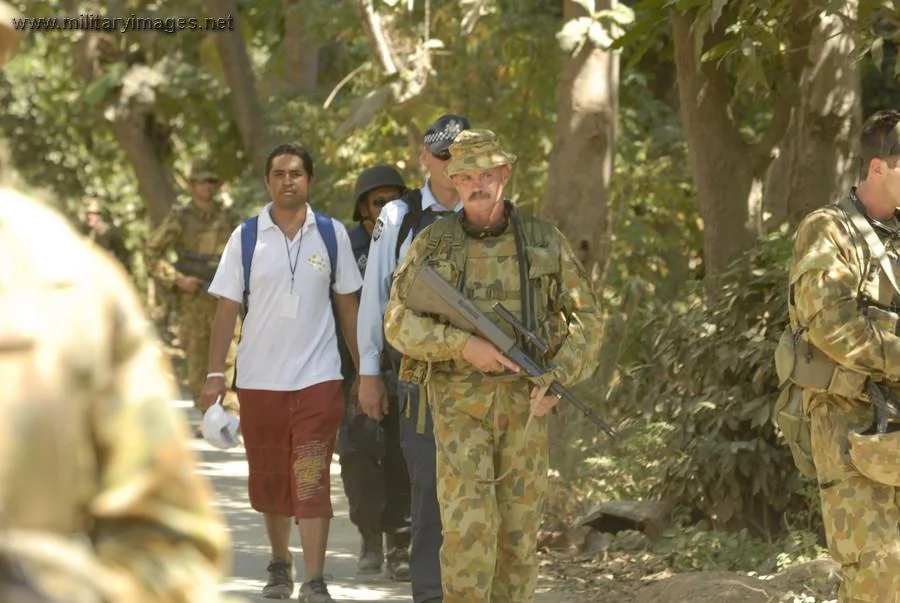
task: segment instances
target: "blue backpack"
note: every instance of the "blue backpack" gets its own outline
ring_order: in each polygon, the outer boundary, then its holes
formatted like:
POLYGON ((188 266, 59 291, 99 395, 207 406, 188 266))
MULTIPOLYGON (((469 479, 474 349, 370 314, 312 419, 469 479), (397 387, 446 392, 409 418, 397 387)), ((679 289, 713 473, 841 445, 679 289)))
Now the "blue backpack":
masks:
MULTIPOLYGON (((258 216, 254 216, 242 222, 241 229, 242 260, 244 285, 243 294, 243 311, 245 316, 248 310, 250 286, 250 271, 257 238, 258 224, 258 216)), ((337 245, 336 235, 332 218, 326 214, 314 212, 317 228, 325 243, 330 263, 330 279, 329 296, 332 295, 336 277, 337 245)))

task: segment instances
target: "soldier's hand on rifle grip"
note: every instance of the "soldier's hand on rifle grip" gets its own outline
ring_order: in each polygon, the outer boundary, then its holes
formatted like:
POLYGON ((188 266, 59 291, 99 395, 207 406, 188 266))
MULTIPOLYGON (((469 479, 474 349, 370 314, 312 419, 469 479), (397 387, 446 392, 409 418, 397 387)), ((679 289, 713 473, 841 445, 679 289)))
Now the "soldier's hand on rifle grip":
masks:
POLYGON ((366 415, 376 420, 381 420, 388 412, 388 395, 386 387, 381 376, 371 375, 363 375, 360 379, 358 398, 359 398, 359 407, 366 415))
POLYGON ((211 376, 207 378, 202 390, 198 403, 201 409, 205 412, 209 407, 213 405, 219 396, 224 397, 227 391, 225 377, 215 376, 211 376))
POLYGON ((203 286, 203 282, 199 277, 180 275, 174 281, 175 286, 182 291, 189 293, 193 293, 203 286))
POLYGON ((506 368, 517 373, 522 371, 520 367, 501 352, 489 342, 472 334, 467 341, 463 349, 463 358, 479 370, 485 373, 494 373, 503 372, 506 368))
POLYGON ((539 386, 535 386, 532 390, 531 395, 531 402, 533 409, 533 414, 538 417, 541 417, 545 415, 555 407, 561 401, 561 396, 554 393, 550 392, 545 395, 539 400, 537 398, 543 388, 539 386))

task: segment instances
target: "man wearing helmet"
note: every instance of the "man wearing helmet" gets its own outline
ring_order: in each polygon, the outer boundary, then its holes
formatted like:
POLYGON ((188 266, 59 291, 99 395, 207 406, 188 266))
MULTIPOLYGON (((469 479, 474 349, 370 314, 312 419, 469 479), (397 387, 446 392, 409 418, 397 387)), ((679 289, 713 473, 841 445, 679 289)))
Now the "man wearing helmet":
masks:
MULTIPOLYGON (((339 450, 342 478, 350 509, 350 518, 360 531, 362 540, 358 568, 359 574, 376 574, 381 572, 386 558, 388 575, 394 580, 409 581, 409 531, 410 489, 409 478, 400 443, 398 404, 396 394, 396 379, 389 366, 384 369, 392 411, 380 422, 357 410, 349 390, 356 377, 352 359, 340 337, 347 406, 339 438, 339 450)), ((382 208, 389 202, 400 197, 407 190, 403 178, 393 166, 381 165, 363 170, 357 179, 354 193, 355 203, 353 218, 359 225, 348 233, 360 271, 364 275, 373 230, 382 208)))

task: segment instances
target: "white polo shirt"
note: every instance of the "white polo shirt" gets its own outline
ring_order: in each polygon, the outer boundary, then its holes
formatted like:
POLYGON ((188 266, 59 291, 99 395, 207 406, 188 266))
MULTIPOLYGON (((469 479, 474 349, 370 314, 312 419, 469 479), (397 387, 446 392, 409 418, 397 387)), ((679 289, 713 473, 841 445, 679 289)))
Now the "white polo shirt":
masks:
MULTIPOLYGON (((249 311, 243 323, 241 340, 237 349, 237 387, 275 391, 294 391, 327 381, 342 379, 335 318, 330 303, 330 263, 325 243, 318 230, 312 208, 308 204, 305 222, 293 240, 289 240, 272 220, 269 203, 259 215, 257 240, 251 265, 249 311), (291 292, 291 266, 294 266, 293 287, 291 292)), ((230 236, 209 291, 213 295, 241 303, 243 299, 243 276, 240 225, 230 236)), ((334 292, 338 294, 354 294, 363 284, 346 229, 339 221, 333 220, 337 242, 337 263, 334 292)))

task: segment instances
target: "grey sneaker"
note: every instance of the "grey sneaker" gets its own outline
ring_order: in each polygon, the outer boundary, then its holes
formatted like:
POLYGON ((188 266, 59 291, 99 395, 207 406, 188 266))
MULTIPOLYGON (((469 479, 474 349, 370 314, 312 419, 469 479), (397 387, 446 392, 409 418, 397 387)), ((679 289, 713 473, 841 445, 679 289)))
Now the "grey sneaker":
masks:
POLYGON ((298 599, 300 602, 311 603, 336 603, 330 595, 328 591, 324 578, 318 578, 305 583, 301 587, 298 599))
POLYGON ((288 560, 278 559, 272 559, 267 567, 268 575, 268 581, 262 590, 262 597, 272 599, 288 599, 292 596, 294 588, 294 582, 296 575, 292 557, 288 560))

